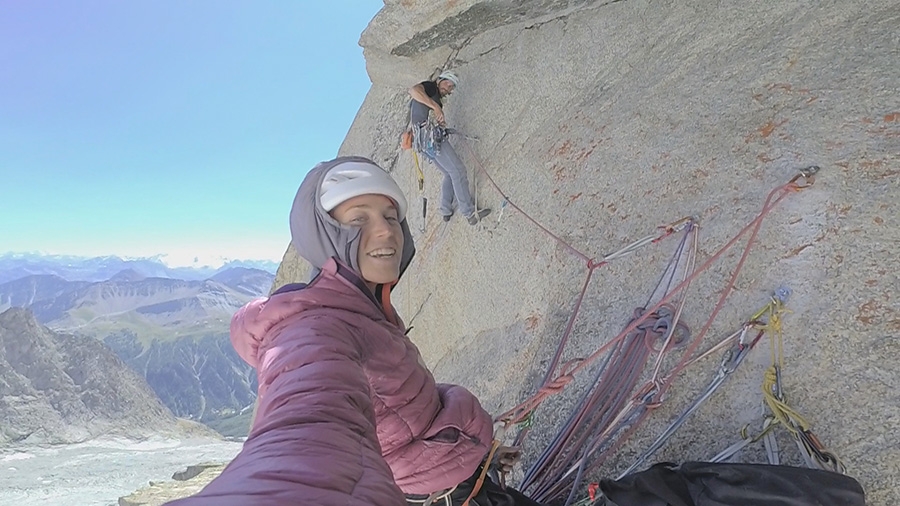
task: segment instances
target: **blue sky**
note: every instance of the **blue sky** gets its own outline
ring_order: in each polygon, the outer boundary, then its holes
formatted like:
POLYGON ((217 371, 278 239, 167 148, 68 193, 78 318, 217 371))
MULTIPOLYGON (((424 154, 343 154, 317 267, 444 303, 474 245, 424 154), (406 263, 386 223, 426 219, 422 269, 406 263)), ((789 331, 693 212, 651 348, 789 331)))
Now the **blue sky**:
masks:
POLYGON ((289 241, 288 214, 295 191, 306 172, 317 162, 334 157, 370 86, 358 38, 383 1, 236 1, 86 0, 82 1, 0 0, 0 252, 40 251, 53 254, 143 256, 163 254, 168 263, 185 266, 195 258, 214 263, 217 258, 280 259, 289 241))

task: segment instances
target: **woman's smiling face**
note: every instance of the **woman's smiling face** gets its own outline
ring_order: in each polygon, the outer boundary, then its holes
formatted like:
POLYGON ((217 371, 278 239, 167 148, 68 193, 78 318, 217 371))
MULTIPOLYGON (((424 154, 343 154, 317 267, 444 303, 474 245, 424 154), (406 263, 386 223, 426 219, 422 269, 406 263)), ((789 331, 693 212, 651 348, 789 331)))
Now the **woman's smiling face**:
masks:
POLYGON ((403 247, 403 235, 396 206, 390 198, 379 194, 367 194, 351 198, 335 207, 330 214, 343 225, 357 227, 361 230, 359 250, 357 260, 362 278, 373 291, 376 284, 389 284, 398 281, 403 247))

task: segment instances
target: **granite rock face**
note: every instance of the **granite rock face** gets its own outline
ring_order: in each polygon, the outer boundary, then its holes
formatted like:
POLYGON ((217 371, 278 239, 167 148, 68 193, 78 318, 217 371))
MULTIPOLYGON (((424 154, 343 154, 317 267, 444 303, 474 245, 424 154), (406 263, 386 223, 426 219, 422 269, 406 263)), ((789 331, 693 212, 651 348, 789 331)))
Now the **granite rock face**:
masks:
MULTIPOLYGON (((392 172, 410 197, 418 256, 393 294, 398 311, 416 327, 410 334, 440 381, 461 383, 475 391, 490 411, 497 414, 535 392, 585 279, 586 264, 509 206, 500 212, 504 197, 491 186, 482 167, 516 205, 585 255, 597 259, 684 216, 697 216, 701 225, 698 263, 710 257, 758 214, 768 193, 811 164, 822 167, 812 188, 790 195, 767 216, 737 281, 702 346, 707 348, 732 331, 783 284, 794 289, 784 321, 784 385, 790 404, 808 418, 819 438, 845 461, 849 473, 863 484, 872 505, 900 505, 900 352, 900 289, 896 256, 900 235, 900 77, 900 4, 891 0, 806 2, 538 1, 399 1, 388 1, 361 37, 373 85, 339 153, 370 156, 392 172), (467 166, 479 203, 496 212, 473 228, 457 217, 445 225, 436 211, 441 174, 423 160, 428 215, 421 217, 412 154, 399 149, 398 136, 407 123, 407 88, 443 68, 453 69, 463 82, 444 107, 450 126, 478 140, 452 139, 467 166)), ((595 271, 564 358, 584 357, 622 330, 635 308, 644 304, 676 243, 668 239, 595 271)), ((656 460, 706 460, 735 441, 742 426, 759 427, 763 417, 760 383, 770 359, 766 341, 656 455, 656 460)), ((616 476, 705 386, 718 368, 718 356, 694 364, 677 378, 662 406, 601 469, 599 476, 616 476)), ((709 317, 741 254, 739 248, 724 255, 686 291, 685 322, 698 331, 709 317)), ((565 393, 549 399, 536 415, 536 425, 527 442, 526 460, 535 457, 588 381, 585 373, 565 393)), ((289 247, 275 285, 304 280, 307 270, 289 247)), ((782 462, 801 463, 791 442, 782 438, 782 462)), ((766 458, 757 445, 739 455, 741 460, 759 463, 766 458)))

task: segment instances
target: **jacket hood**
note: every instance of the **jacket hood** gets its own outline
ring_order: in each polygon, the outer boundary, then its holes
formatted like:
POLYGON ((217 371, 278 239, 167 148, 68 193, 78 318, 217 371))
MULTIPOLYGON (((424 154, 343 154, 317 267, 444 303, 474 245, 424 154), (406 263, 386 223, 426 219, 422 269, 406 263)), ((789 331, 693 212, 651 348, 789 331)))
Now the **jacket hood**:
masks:
MULTIPOLYGON (((345 156, 317 164, 307 175, 301 184, 295 197, 290 214, 290 225, 293 246, 301 257, 308 261, 314 268, 311 278, 315 276, 330 258, 335 258, 361 275, 358 260, 360 229, 342 224, 333 218, 324 208, 319 197, 319 191, 329 170, 343 163, 350 162, 377 164, 364 157, 354 156, 345 156)), ((403 246, 399 271, 401 277, 415 255, 415 245, 408 225, 408 221, 405 216, 400 223, 403 236, 403 246)))

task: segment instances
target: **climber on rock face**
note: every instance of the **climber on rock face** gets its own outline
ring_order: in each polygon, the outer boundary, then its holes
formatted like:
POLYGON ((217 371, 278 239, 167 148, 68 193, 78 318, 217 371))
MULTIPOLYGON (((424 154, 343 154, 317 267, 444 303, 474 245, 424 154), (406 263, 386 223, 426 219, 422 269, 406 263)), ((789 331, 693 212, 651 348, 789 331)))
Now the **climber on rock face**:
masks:
POLYGON ((415 249, 406 218, 408 201, 392 177, 372 161, 361 157, 343 157, 319 164, 307 174, 296 195, 290 215, 292 246, 316 271, 309 284, 294 283, 277 289, 271 296, 248 303, 231 318, 231 342, 240 356, 258 372, 258 410, 243 448, 222 473, 195 496, 172 502, 169 506, 218 505, 364 505, 386 506, 421 505, 460 506, 471 497, 470 506, 541 506, 515 490, 502 488, 488 477, 480 482, 485 467, 507 471, 518 459, 519 449, 500 446, 489 460, 494 437, 492 419, 473 394, 461 386, 436 383, 390 300, 390 293, 414 257, 415 249))
POLYGON ((453 214, 453 203, 455 199, 461 213, 472 226, 490 213, 490 209, 477 209, 470 192, 466 168, 447 138, 446 120, 444 115, 442 99, 450 95, 459 86, 459 79, 453 72, 444 71, 434 80, 426 80, 409 88, 410 102, 410 122, 409 127, 413 132, 415 141, 412 147, 432 162, 443 174, 440 211, 444 221, 449 221, 453 214), (433 116, 430 122, 429 113, 433 116))

